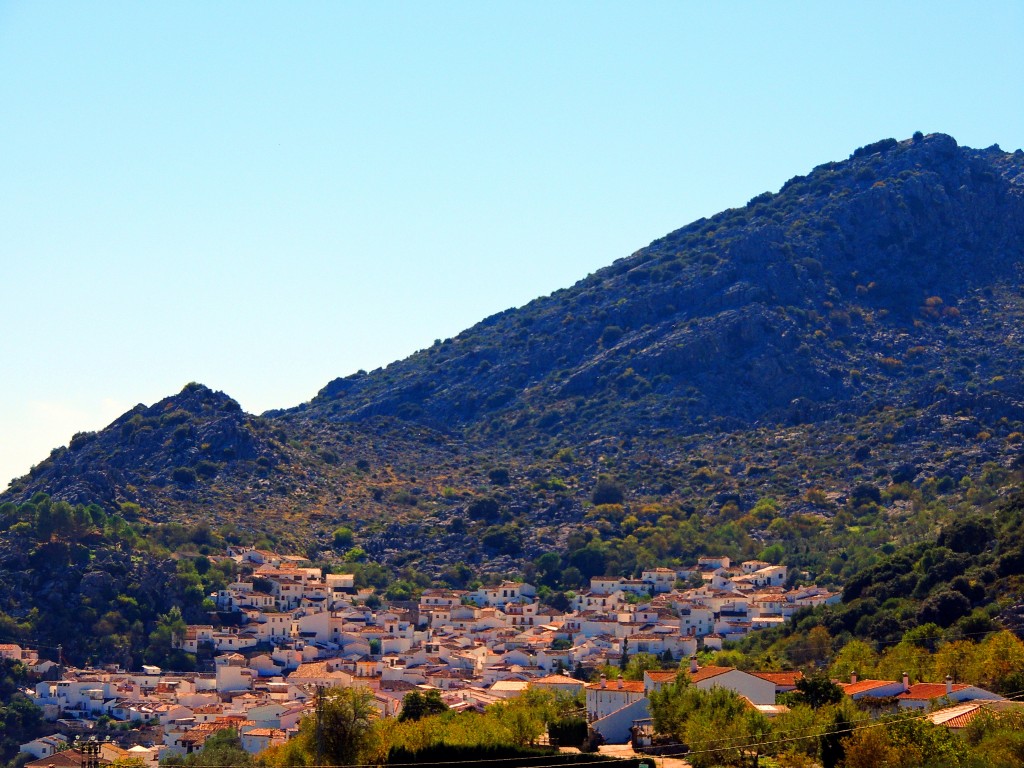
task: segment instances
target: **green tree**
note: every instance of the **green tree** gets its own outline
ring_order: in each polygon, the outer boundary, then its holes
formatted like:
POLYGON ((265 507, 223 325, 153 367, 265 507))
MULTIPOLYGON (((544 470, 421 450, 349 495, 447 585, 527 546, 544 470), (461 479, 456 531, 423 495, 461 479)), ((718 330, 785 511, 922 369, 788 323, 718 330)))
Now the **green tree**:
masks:
POLYGON ((849 733, 851 724, 845 713, 841 710, 836 710, 825 732, 819 739, 819 752, 823 768, 836 768, 841 765, 845 757, 845 751, 843 740, 849 733))
POLYGON ((234 728, 227 728, 212 733, 206 740, 202 749, 186 757, 184 761, 185 768, 221 768, 227 766, 243 768, 253 765, 254 761, 251 755, 242 748, 240 738, 234 728))
POLYGON ((599 478, 592 494, 592 501, 594 505, 611 504, 620 504, 624 501, 625 495, 625 491, 621 484, 609 475, 601 474, 599 478))
POLYGON ((978 652, 979 669, 976 676, 980 683, 1000 693, 1006 693, 1024 690, 1024 643, 1011 632, 1004 630, 988 637, 980 645, 978 652))
POLYGON ((679 675, 676 682, 650 694, 650 708, 655 731, 660 734, 671 736, 689 747, 688 761, 696 768, 724 765, 740 765, 744 758, 742 746, 761 743, 769 732, 768 724, 760 713, 750 710, 745 702, 733 691, 717 687, 705 691, 692 685, 684 675, 679 675))
POLYGON ((828 676, 822 673, 801 678, 796 684, 796 696, 804 703, 814 709, 819 709, 827 705, 835 704, 841 701, 844 696, 843 689, 830 680, 828 676))
POLYGON ((323 744, 323 753, 322 758, 327 765, 342 765, 360 762, 360 755, 367 745, 371 724, 375 714, 372 702, 372 694, 367 688, 335 688, 323 693, 323 721, 320 728, 323 744))
POLYGON ((183 638, 186 630, 187 626, 180 609, 174 605, 167 613, 159 617, 156 627, 149 637, 149 645, 146 650, 145 657, 150 664, 165 665, 169 660, 177 658, 175 654, 174 643, 177 638, 183 638))
POLYGON ((986 711, 973 718, 964 730, 964 736, 976 765, 988 768, 1018 768, 1024 764, 1024 713, 1009 711, 996 715, 986 711))
POLYGON ((852 673, 863 677, 867 677, 873 674, 878 661, 878 655, 868 644, 860 640, 854 639, 847 643, 834 657, 829 670, 831 676, 841 681, 849 680, 852 673))
POLYGON ((333 531, 333 544, 335 548, 343 549, 352 546, 354 539, 354 533, 351 528, 344 526, 340 526, 333 531))
POLYGON ((649 671, 660 670, 662 667, 661 661, 658 656, 649 653, 641 652, 633 655, 629 658, 627 663, 623 672, 624 679, 635 681, 642 681, 644 677, 644 672, 649 671))
POLYGON ((403 700, 399 721, 418 720, 426 716, 441 714, 449 710, 449 706, 442 701, 439 690, 431 689, 424 693, 413 691, 407 694, 403 700))

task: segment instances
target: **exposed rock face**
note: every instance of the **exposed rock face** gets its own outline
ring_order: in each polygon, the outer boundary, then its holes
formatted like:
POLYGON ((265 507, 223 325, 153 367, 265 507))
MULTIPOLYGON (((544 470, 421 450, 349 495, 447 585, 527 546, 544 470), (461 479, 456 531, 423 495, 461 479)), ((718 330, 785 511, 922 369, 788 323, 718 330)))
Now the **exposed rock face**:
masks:
MULTIPOLYGON (((515 428, 534 428, 528 414, 555 411, 562 431, 573 429, 564 417, 576 398, 604 398, 615 406, 596 416, 596 425, 633 433, 664 422, 687 431, 695 419, 753 422, 761 418, 783 419, 793 399, 840 407, 867 387, 921 393, 904 375, 905 387, 889 387, 894 370, 879 368, 878 360, 906 352, 899 339, 916 335, 933 351, 938 343, 974 344, 961 318, 977 305, 977 291, 1018 284, 1024 245, 1024 155, 962 148, 950 137, 938 134, 903 142, 878 142, 843 163, 828 163, 788 182, 779 194, 758 196, 751 204, 684 227, 568 289, 488 319, 454 338, 375 373, 331 381, 311 404, 306 414, 354 420, 385 414, 439 426, 477 429, 498 419, 515 428), (915 329, 915 321, 941 328, 915 329)), ((594 430, 594 418, 580 428, 594 430)))
POLYGON ((237 402, 225 395, 198 384, 189 384, 177 395, 164 399, 152 406, 137 405, 99 433, 76 433, 66 449, 59 449, 33 470, 27 483, 17 483, 5 496, 19 502, 26 501, 42 487, 53 497, 75 503, 99 503, 114 509, 121 501, 144 502, 150 500, 146 488, 163 488, 188 494, 222 473, 248 475, 257 467, 270 468, 281 462, 281 448, 269 435, 269 427, 258 418, 243 413, 237 402))

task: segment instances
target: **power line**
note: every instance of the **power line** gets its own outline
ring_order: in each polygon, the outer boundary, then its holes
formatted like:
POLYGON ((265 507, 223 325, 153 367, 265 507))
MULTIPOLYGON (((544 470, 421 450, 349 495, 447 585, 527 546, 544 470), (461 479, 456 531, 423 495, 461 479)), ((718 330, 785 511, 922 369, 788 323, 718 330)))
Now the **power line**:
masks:
MULTIPOLYGON (((349 764, 344 768, 377 768, 381 765, 391 768, 412 768, 416 766, 471 765, 501 762, 519 762, 536 761, 522 768, 554 768, 561 765, 606 765, 617 759, 656 759, 660 757, 683 756, 694 754, 708 754, 726 749, 748 750, 799 742, 831 735, 844 736, 860 731, 887 726, 894 722, 926 720, 931 713, 923 713, 919 715, 906 715, 897 720, 876 719, 868 717, 852 721, 847 726, 834 731, 816 731, 809 734, 757 742, 749 742, 749 736, 720 739, 711 742, 712 746, 699 750, 692 750, 681 747, 679 751, 663 751, 658 755, 638 755, 634 758, 618 758, 611 756, 603 760, 585 761, 574 761, 568 756, 575 753, 568 753, 522 757, 458 760, 406 763, 373 763, 349 764), (743 741, 739 745, 732 742, 743 741)), ((1024 690, 1007 695, 1003 700, 1016 701, 1024 698, 1024 690)), ((316 764, 306 768, 339 768, 332 765, 316 764)), ((228 765, 204 767, 207 768, 236 768, 228 765)), ((796 729, 797 732, 810 729, 796 729)))
MULTIPOLYGON (((696 751, 692 750, 682 751, 673 754, 685 755, 690 754, 706 754, 726 749, 747 749, 803 741, 829 735, 838 735, 847 734, 862 730, 886 726, 899 720, 891 720, 877 719, 869 717, 850 722, 850 727, 840 729, 836 731, 820 731, 807 735, 761 742, 731 745, 725 743, 738 740, 740 737, 711 741, 712 745, 721 742, 722 746, 712 747, 696 751), (855 724, 871 721, 864 725, 855 724)), ((931 713, 926 712, 919 715, 905 715, 900 720, 917 721, 927 719, 931 713)), ((1024 698, 1024 691, 1019 691, 1004 697, 1003 700, 1014 701, 1024 698)), ((972 700, 976 701, 988 701, 986 700, 972 700)))
MULTIPOLYGON (((573 761, 570 756, 576 753, 516 757, 458 760, 459 759, 427 762, 401 763, 370 763, 348 764, 343 768, 378 768, 383 765, 387 768, 414 768, 418 766, 471 765, 501 762, 533 762, 522 768, 553 768, 564 765, 573 766, 608 765, 616 760, 649 759, 712 753, 727 749, 749 750, 781 745, 829 736, 847 736, 856 732, 887 726, 895 722, 926 720, 931 713, 923 713, 919 715, 906 715, 897 720, 876 719, 868 717, 848 722, 848 726, 834 731, 816 731, 809 734, 756 742, 749 741, 749 736, 713 740, 710 746, 696 751, 682 747, 677 751, 663 751, 657 755, 637 755, 632 758, 619 758, 611 755, 602 760, 584 761, 573 761), (744 742, 739 744, 731 743, 736 741, 744 742)), ((1024 690, 1006 695, 1003 700, 1016 701, 1024 698, 1024 690)), ((340 768, 337 766, 317 763, 306 768, 340 768)), ((237 768, 229 765, 209 765, 204 768, 237 768)), ((797 733, 808 729, 795 729, 797 733)))

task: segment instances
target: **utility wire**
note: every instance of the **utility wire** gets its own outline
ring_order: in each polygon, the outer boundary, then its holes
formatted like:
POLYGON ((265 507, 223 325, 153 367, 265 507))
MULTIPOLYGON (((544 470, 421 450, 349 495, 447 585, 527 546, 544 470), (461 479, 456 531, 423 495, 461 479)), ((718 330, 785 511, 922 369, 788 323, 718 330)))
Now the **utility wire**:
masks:
MULTIPOLYGON (((557 755, 522 757, 404 763, 375 763, 347 764, 341 768, 412 768, 416 766, 471 765, 500 762, 522 762, 535 761, 530 765, 524 765, 523 768, 552 768, 563 765, 596 765, 613 763, 615 759, 645 759, 715 753, 724 749, 755 749, 803 741, 830 735, 845 736, 859 731, 883 727, 897 721, 877 719, 868 717, 849 722, 849 726, 835 731, 819 731, 805 735, 750 743, 749 737, 742 737, 742 744, 728 744, 741 739, 735 738, 723 739, 711 742, 722 744, 698 750, 681 749, 677 751, 663 751, 657 755, 639 755, 633 758, 615 758, 591 761, 572 761, 568 756, 576 753, 564 753, 565 757, 557 755)), ((907 721, 918 721, 927 719, 931 712, 901 718, 907 721)), ((1024 698, 1024 690, 1007 695, 1004 700, 1016 701, 1024 698)), ((306 768, 340 768, 334 765, 323 764, 309 766, 306 768)), ((203 768, 237 768, 229 765, 211 765, 203 768)), ((796 729, 797 732, 810 729, 796 729)))
MULTIPOLYGON (((835 731, 820 731, 811 734, 767 741, 734 745, 727 744, 727 742, 739 740, 739 737, 716 740, 711 741, 712 746, 717 743, 722 746, 710 747, 697 751, 691 750, 674 752, 671 754, 704 754, 719 751, 723 749, 747 749, 762 746, 769 746, 807 740, 828 735, 847 734, 862 730, 885 726, 895 721, 872 718, 868 717, 849 722, 849 727, 845 727, 835 731), (856 725, 856 723, 864 723, 870 721, 863 725, 856 725)), ((926 712, 919 715, 908 715, 901 719, 916 721, 927 719, 932 713, 926 712)), ((1024 698, 1024 690, 1006 695, 1003 700, 1014 701, 1024 698)), ((975 701, 997 701, 995 700, 971 700, 975 701)), ((749 737, 744 737, 743 741, 748 741, 749 737)), ((971 702, 959 702, 965 704, 971 702)))

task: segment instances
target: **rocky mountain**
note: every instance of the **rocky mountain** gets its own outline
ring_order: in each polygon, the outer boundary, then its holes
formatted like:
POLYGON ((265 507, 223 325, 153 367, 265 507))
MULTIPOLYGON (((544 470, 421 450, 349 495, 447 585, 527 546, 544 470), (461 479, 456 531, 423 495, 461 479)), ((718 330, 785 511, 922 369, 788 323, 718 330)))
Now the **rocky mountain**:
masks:
MULTIPOLYGON (((69 501, 117 507, 134 504, 147 520, 208 519, 304 546, 327 548, 336 525, 352 526, 358 546, 394 565, 411 562, 436 574, 456 559, 497 570, 512 570, 547 550, 583 546, 574 533, 616 538, 630 535, 624 519, 651 506, 716 516, 731 503, 741 517, 770 495, 781 518, 809 511, 829 518, 858 485, 930 484, 953 494, 992 468, 1015 469, 1024 428, 1024 380, 1021 376, 1024 242, 1024 152, 966 148, 941 133, 882 141, 858 149, 847 160, 826 163, 741 207, 689 224, 561 291, 486 319, 457 336, 379 370, 333 380, 309 404, 256 416, 243 414, 229 397, 196 385, 149 408, 139 406, 99 433, 78 435, 10 487, 1 499, 24 502, 40 491, 69 501), (616 489, 610 510, 598 507, 601 476, 616 489)), ((743 530, 759 547, 771 541, 767 520, 754 520, 743 530)), ((678 557, 680 544, 658 555, 678 557)))
MULTIPOLYGON (((778 194, 759 195, 746 206, 688 225, 567 289, 487 319, 456 337, 372 374, 359 374, 330 382, 309 405, 306 415, 353 420, 381 414, 483 434, 547 432, 637 434, 661 427, 694 431, 709 421, 738 426, 764 419, 785 422, 818 405, 830 412, 886 395, 935 390, 933 381, 907 374, 911 365, 933 371, 950 361, 950 340, 973 348, 986 336, 982 315, 999 317, 1000 301, 993 293, 1018 287, 1024 228, 1022 158, 993 149, 978 151, 961 148, 949 136, 935 135, 899 143, 887 140, 861 149, 847 162, 827 163, 789 181, 778 194)), ((1013 360, 996 348, 993 370, 1013 360)))

